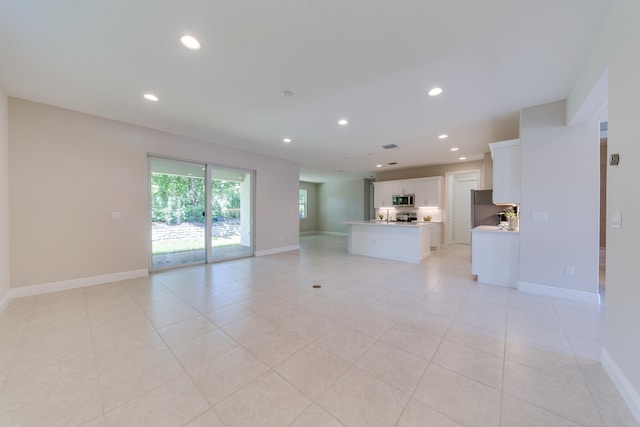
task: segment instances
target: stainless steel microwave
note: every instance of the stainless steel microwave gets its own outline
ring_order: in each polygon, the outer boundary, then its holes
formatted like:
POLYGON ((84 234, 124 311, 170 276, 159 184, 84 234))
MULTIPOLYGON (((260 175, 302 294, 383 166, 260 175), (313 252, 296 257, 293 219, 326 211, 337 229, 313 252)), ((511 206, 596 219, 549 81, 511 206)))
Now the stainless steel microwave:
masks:
POLYGON ((409 195, 393 195, 392 198, 392 202, 393 206, 406 207, 413 207, 414 203, 415 195, 411 194, 407 194, 409 195))

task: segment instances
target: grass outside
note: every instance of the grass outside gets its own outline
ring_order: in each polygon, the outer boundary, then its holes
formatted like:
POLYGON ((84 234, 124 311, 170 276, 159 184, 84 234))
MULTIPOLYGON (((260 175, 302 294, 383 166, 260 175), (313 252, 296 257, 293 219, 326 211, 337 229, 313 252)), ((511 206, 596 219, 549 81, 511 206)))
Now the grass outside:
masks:
MULTIPOLYGON (((193 238, 173 239, 161 240, 152 242, 152 255, 158 255, 199 250, 204 250, 204 243, 202 237, 198 238, 193 238)), ((240 244, 240 236, 236 236, 229 238, 212 238, 212 246, 215 248, 240 244)))

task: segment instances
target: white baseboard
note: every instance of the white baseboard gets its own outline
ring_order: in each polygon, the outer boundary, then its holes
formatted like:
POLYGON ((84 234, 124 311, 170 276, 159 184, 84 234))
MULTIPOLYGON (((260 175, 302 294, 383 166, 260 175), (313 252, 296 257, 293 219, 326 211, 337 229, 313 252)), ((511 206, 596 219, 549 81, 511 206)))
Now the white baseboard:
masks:
POLYGON ((291 245, 291 246, 276 248, 261 251, 257 251, 255 252, 255 256, 257 257, 275 254, 285 252, 298 250, 300 249, 300 245, 291 245))
POLYGON ((149 271, 146 269, 135 270, 102 275, 48 283, 12 288, 8 295, 9 299, 31 296, 48 293, 96 285, 123 280, 147 276, 149 271))
POLYGON ((349 233, 341 232, 321 231, 320 231, 319 234, 331 235, 347 237, 349 233))
POLYGON ((0 299, 0 313, 2 313, 10 300, 11 299, 10 294, 10 290, 1 298, 0 299))
POLYGON ((634 417, 640 424, 640 396, 620 369, 606 349, 603 347, 601 355, 601 362, 605 370, 622 396, 634 417))
POLYGON ((341 232, 321 231, 309 231, 305 232, 301 232, 298 234, 303 235, 311 235, 316 234, 327 235, 331 235, 347 237, 348 233, 341 232))
POLYGON ((519 282, 518 287, 517 287, 519 291, 536 294, 582 302, 590 303, 599 305, 601 302, 600 294, 596 293, 591 293, 560 288, 544 285, 523 282, 519 282))

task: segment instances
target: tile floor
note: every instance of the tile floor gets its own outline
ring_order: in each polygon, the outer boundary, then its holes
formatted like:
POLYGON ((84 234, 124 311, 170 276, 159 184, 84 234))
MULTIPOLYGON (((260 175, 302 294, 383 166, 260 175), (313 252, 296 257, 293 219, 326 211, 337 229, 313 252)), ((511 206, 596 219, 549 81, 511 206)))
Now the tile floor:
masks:
POLYGON ((0 426, 293 426, 297 427, 454 426, 637 426, 630 413, 598 361, 604 333, 604 308, 520 293, 509 289, 479 285, 470 277, 469 248, 462 246, 437 251, 419 266, 346 254, 346 238, 314 235, 301 238, 301 251, 168 271, 143 278, 11 301, 0 317, 0 426))

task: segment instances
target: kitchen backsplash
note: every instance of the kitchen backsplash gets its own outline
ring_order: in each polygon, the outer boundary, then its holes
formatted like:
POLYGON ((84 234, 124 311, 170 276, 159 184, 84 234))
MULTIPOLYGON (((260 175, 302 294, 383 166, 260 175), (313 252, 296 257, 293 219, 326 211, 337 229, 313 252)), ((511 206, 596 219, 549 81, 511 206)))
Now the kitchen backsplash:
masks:
POLYGON ((383 219, 386 219, 387 215, 387 210, 389 215, 389 219, 395 220, 397 213, 415 213, 419 221, 422 221, 424 217, 428 215, 432 217, 431 222, 443 222, 443 217, 442 210, 437 208, 410 208, 406 207, 402 208, 401 207, 395 208, 385 208, 376 209, 376 219, 379 219, 378 215, 383 215, 383 219))

